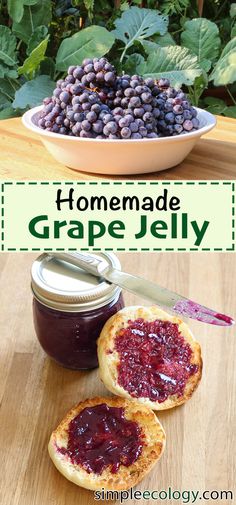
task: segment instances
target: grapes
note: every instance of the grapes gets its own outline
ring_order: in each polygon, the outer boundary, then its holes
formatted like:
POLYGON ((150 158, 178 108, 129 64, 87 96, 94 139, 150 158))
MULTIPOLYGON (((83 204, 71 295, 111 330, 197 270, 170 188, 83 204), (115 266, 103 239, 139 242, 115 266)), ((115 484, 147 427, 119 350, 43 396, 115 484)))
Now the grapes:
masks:
POLYGON ((183 124, 183 128, 187 131, 191 131, 193 127, 193 124, 191 120, 185 120, 183 124))
POLYGON ((171 87, 168 79, 164 78, 157 80, 150 78, 143 79, 140 75, 126 75, 118 76, 114 67, 105 57, 92 59, 86 58, 80 66, 69 66, 66 78, 58 80, 52 97, 48 97, 43 100, 43 106, 38 121, 38 126, 50 132, 83 138, 106 139, 154 139, 159 137, 183 134, 187 134, 200 128, 196 110, 191 104, 182 90, 171 87))
POLYGON ((121 129, 121 137, 125 139, 128 139, 131 135, 131 130, 127 127, 125 127, 121 129))
POLYGON ((92 123, 96 122, 97 118, 97 114, 93 111, 92 111, 88 113, 86 117, 87 120, 91 123, 92 123))
POLYGON ((140 107, 141 105, 141 101, 139 97, 138 96, 134 96, 132 97, 131 98, 129 104, 130 107, 140 107))
POLYGON ((137 132, 133 133, 132 132, 131 138, 134 139, 141 139, 142 137, 142 135, 137 132))
POLYGON ((110 122, 111 120, 112 122, 113 116, 113 115, 109 113, 107 113, 103 116, 103 120, 104 124, 106 124, 110 122))
POLYGON ((99 134, 103 132, 103 122, 101 120, 97 120, 97 121, 93 123, 92 128, 94 132, 99 134))
POLYGON ((119 125, 121 128, 128 127, 133 120, 133 117, 131 115, 127 115, 123 117, 122 117, 119 122, 119 125))
POLYGON ((141 97, 144 104, 149 104, 152 100, 152 94, 149 92, 144 92, 146 93, 142 93, 141 97))
POLYGON ((115 121, 111 121, 107 123, 104 127, 103 131, 105 135, 114 134, 116 133, 118 128, 116 123, 115 121))
POLYGON ((116 77, 114 72, 112 71, 108 71, 110 72, 106 72, 104 75, 104 79, 106 83, 113 84, 114 80, 115 82, 116 77))
POLYGON ((89 120, 86 119, 82 121, 81 126, 82 124, 82 129, 85 131, 89 131, 91 128, 91 124, 89 120))

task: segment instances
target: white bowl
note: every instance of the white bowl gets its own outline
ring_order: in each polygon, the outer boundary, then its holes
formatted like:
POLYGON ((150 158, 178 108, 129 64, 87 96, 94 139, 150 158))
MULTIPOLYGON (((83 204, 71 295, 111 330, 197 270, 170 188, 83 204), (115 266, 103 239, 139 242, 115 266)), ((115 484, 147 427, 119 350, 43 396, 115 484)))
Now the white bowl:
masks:
POLYGON ((211 113, 196 107, 200 124, 199 130, 182 135, 152 139, 131 139, 127 140, 99 139, 91 139, 68 136, 50 132, 42 129, 37 126, 37 119, 43 106, 38 106, 28 111, 23 115, 22 120, 26 128, 39 135, 46 148, 57 161, 71 168, 81 171, 110 175, 118 175, 139 174, 155 172, 167 169, 176 165, 182 162, 192 149, 200 137, 212 129, 216 123, 215 117, 211 113))

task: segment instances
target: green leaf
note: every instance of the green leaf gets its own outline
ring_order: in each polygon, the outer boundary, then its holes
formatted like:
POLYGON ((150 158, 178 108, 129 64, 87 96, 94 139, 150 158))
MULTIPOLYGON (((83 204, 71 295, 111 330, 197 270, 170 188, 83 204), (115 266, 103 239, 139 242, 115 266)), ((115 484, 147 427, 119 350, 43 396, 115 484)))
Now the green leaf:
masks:
POLYGON ((10 105, 13 100, 16 92, 18 88, 18 83, 15 81, 7 77, 3 79, 0 79, 0 108, 3 108, 10 105))
POLYGON ((214 114, 220 115, 221 114, 227 109, 227 106, 224 100, 218 98, 210 97, 206 97, 204 100, 204 102, 207 106, 206 110, 214 114))
POLYGON ((230 17, 232 18, 236 17, 236 3, 232 3, 230 7, 230 17))
POLYGON ((11 66, 15 66, 17 63, 17 58, 16 45, 17 43, 16 38, 8 27, 1 25, 0 26, 0 61, 11 67, 11 66))
POLYGON ((27 107, 33 107, 41 104, 43 100, 46 96, 51 96, 53 91, 55 87, 55 83, 46 75, 41 75, 30 81, 27 81, 20 89, 16 91, 14 100, 13 105, 14 108, 24 109, 27 107))
POLYGON ((16 22, 20 22, 23 16, 24 10, 24 5, 35 5, 40 0, 8 0, 7 4, 9 16, 16 22))
POLYGON ((77 65, 81 64, 84 58, 100 57, 105 55, 111 48, 114 42, 114 36, 103 27, 93 25, 78 32, 71 37, 63 40, 59 48, 56 59, 56 66, 57 70, 65 71, 71 65, 77 65))
POLYGON ((221 54, 220 58, 217 62, 209 79, 214 81, 215 86, 227 85, 236 81, 236 37, 234 37, 225 47, 221 54))
POLYGON ((213 61, 215 61, 219 54, 219 50, 221 42, 220 40, 218 28, 216 24, 204 18, 199 18, 189 21, 185 22, 184 26, 184 30, 181 35, 181 41, 182 45, 188 48, 191 52, 197 56, 199 65, 206 71, 210 69, 213 61))
POLYGON ((157 79, 163 77, 170 79, 172 86, 180 87, 182 84, 191 85, 197 76, 201 75, 202 71, 199 67, 196 56, 192 55, 186 48, 182 48, 179 46, 169 46, 167 47, 159 48, 150 54, 146 62, 138 66, 137 72, 144 76, 145 78, 150 77, 157 79))
POLYGON ((137 67, 145 62, 143 56, 137 53, 134 53, 127 58, 124 65, 123 66, 123 70, 131 75, 132 75, 136 74, 137 70, 137 67))
POLYGON ((152 41, 146 40, 144 40, 141 42, 144 49, 148 56, 149 55, 153 53, 153 51, 159 51, 157 50, 161 47, 158 44, 152 41))
POLYGON ((228 107, 227 107, 224 113, 224 115, 229 116, 227 117, 235 118, 236 120, 236 106, 230 106, 228 107))
POLYGON ((48 33, 48 28, 45 26, 38 26, 33 33, 30 38, 28 42, 27 53, 27 55, 31 55, 30 54, 46 37, 48 33))
POLYGON ((186 9, 189 5, 189 0, 163 0, 163 1, 161 4, 161 11, 166 14, 170 16, 174 14, 180 14, 180 12, 186 9))
POLYGON ((208 85, 208 77, 207 73, 203 71, 203 72, 200 76, 196 77, 194 81, 193 86, 189 87, 188 92, 188 94, 189 98, 193 105, 198 106, 199 102, 199 99, 208 85))
POLYGON ((176 45, 174 39, 172 39, 172 37, 168 32, 167 34, 161 37, 154 37, 155 41, 143 40, 141 42, 143 47, 145 51, 148 55, 152 53, 153 51, 157 51, 160 47, 164 47, 174 45, 176 45), (163 40, 160 39, 164 39, 166 40, 166 44, 163 40), (169 44, 168 45, 168 41, 169 39, 171 43, 169 44), (160 41, 161 43, 157 42, 160 41))
POLYGON ((141 41, 157 33, 160 35, 164 35, 166 33, 168 24, 168 18, 160 14, 158 10, 147 9, 135 7, 132 7, 124 12, 123 12, 122 16, 115 21, 115 29, 112 33, 114 34, 115 38, 120 40, 125 43, 125 48, 121 58, 122 60, 127 49, 133 45, 135 41, 141 41))
POLYGON ((88 16, 90 21, 92 21, 93 17, 94 3, 95 0, 84 0, 84 4, 88 12, 88 16))
POLYGON ((47 57, 41 62, 40 67, 40 73, 45 75, 49 75, 52 79, 52 80, 54 79, 55 71, 55 63, 52 57, 47 57))
POLYGON ((2 63, 0 63, 0 78, 3 78, 7 76, 11 78, 12 79, 16 79, 18 77, 18 73, 16 69, 15 68, 11 68, 7 66, 2 63))
POLYGON ((94 5, 94 0, 84 0, 84 4, 87 10, 89 10, 93 9, 94 5))
POLYGON ((19 0, 8 0, 7 4, 8 8, 8 12, 11 19, 17 22, 20 22, 23 16, 24 11, 24 7, 23 2, 22 2, 19 0))
POLYGON ((3 120, 19 116, 19 113, 10 106, 8 104, 7 106, 3 108, 0 112, 0 120, 3 120))
POLYGON ((35 31, 37 27, 43 25, 47 26, 50 24, 52 17, 51 9, 52 5, 51 0, 43 0, 35 5, 25 6, 24 13, 22 18, 20 22, 13 22, 13 26, 12 28, 17 37, 27 44, 28 44, 29 40, 31 36, 35 31))
POLYGON ((236 37, 236 23, 232 26, 231 33, 231 38, 232 38, 236 37))
POLYGON ((19 67, 18 70, 19 75, 23 74, 28 75, 32 78, 34 74, 34 73, 38 68, 40 64, 43 60, 45 56, 46 51, 49 39, 48 35, 45 40, 44 40, 33 50, 29 56, 24 62, 23 66, 19 67))
POLYGON ((159 36, 160 35, 155 35, 152 39, 155 43, 162 47, 174 45, 176 45, 176 43, 174 39, 170 33, 168 31, 166 34, 159 36))

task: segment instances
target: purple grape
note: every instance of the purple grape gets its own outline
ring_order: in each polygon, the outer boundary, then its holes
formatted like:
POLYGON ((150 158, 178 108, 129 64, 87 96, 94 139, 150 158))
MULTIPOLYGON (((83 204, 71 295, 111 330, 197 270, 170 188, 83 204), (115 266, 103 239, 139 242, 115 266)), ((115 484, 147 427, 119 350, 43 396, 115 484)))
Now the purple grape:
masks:
POLYGON ((86 115, 86 119, 91 123, 92 123, 96 122, 97 118, 97 114, 93 111, 91 111, 86 115))
POLYGON ((87 74, 87 81, 89 84, 94 82, 96 78, 96 76, 94 72, 91 72, 87 74))
POLYGON ((142 125, 139 129, 139 133, 143 136, 141 137, 146 137, 147 135, 147 129, 143 126, 142 125))
POLYGON ((91 132, 87 131, 82 129, 80 133, 80 137, 83 138, 92 138, 92 136, 91 132))
POLYGON ((139 129, 139 127, 136 121, 134 121, 130 123, 129 127, 132 133, 137 133, 139 129))
POLYGON ((115 76, 114 72, 110 71, 106 73, 105 72, 104 78, 105 82, 109 84, 113 84, 115 80, 116 77, 115 76))
POLYGON ((93 63, 90 63, 88 64, 83 67, 84 71, 88 74, 91 72, 93 72, 94 68, 94 67, 93 63))
POLYGON ((149 122, 153 120, 153 114, 150 112, 145 112, 143 116, 143 120, 146 122, 149 122))
POLYGON ((73 121, 74 120, 76 122, 82 122, 84 118, 84 114, 82 113, 74 113, 73 121))
POLYGON ((151 93, 147 92, 143 93, 141 95, 142 102, 145 104, 147 104, 151 103, 152 99, 152 97, 151 93))
POLYGON ((133 88, 129 87, 124 90, 124 94, 127 98, 131 98, 131 97, 135 96, 135 90, 133 88))
POLYGON ((91 104, 88 102, 84 102, 81 107, 83 111, 87 111, 87 112, 91 110, 91 104))
POLYGON ((129 102, 129 106, 132 107, 137 108, 135 107, 140 107, 141 105, 141 101, 139 97, 138 96, 135 96, 131 97, 131 98, 129 102))
POLYGON ((107 113, 103 116, 103 120, 104 124, 106 124, 111 121, 113 120, 113 115, 109 113, 107 113))
POLYGON ((144 110, 142 107, 138 107, 140 108, 135 108, 134 110, 134 114, 135 116, 140 118, 143 117, 145 111, 144 110))
POLYGON ((186 109, 184 110, 183 111, 183 116, 185 120, 193 119, 192 118, 192 114, 190 110, 186 109))
POLYGON ((116 122, 112 121, 108 122, 105 126, 104 125, 103 132, 105 135, 114 134, 116 133, 118 128, 117 129, 117 125, 116 122))
POLYGON ((175 116, 174 113, 170 112, 165 115, 165 120, 168 122, 166 123, 174 124, 175 120, 175 116))
POLYGON ((176 115, 175 118, 175 123, 178 124, 183 124, 184 120, 184 116, 182 115, 176 115))
POLYGON ((192 118, 192 123, 194 128, 197 129, 199 128, 199 120, 195 117, 192 118))
POLYGON ((77 66, 73 72, 73 77, 76 79, 82 80, 80 79, 82 78, 84 74, 84 69, 83 71, 82 67, 78 66, 78 68, 77 66))
POLYGON ((95 133, 99 133, 98 134, 103 132, 103 122, 101 120, 97 120, 97 121, 93 123, 92 128, 92 129, 95 133))
POLYGON ((185 120, 183 124, 183 128, 187 131, 191 131, 193 127, 193 124, 191 120, 185 120))
POLYGON ((99 72, 103 70, 104 66, 104 63, 100 60, 96 61, 94 64, 94 68, 95 72, 99 72))
POLYGON ((59 79, 52 96, 44 99, 43 106, 39 117, 38 126, 43 129, 56 133, 85 138, 115 139, 144 138, 154 138, 172 135, 186 134, 199 128, 199 122, 196 109, 191 105, 184 92, 180 89, 175 89, 165 77, 156 81, 151 78, 144 79, 138 75, 127 75, 117 76, 115 68, 106 58, 86 58, 80 66, 70 66, 64 79, 59 79))
POLYGON ((82 121, 81 126, 82 124, 82 128, 84 131, 88 131, 90 130, 92 125, 91 124, 87 119, 86 119, 82 121))
POLYGON ((183 126, 180 124, 175 124, 174 127, 174 131, 178 134, 180 134, 183 130, 183 126))
POLYGON ((141 134, 137 132, 135 132, 131 134, 131 138, 134 139, 142 139, 143 138, 141 134))
POLYGON ((182 114, 183 112, 183 107, 180 105, 174 105, 173 108, 173 112, 176 114, 182 114))
POLYGON ((126 127, 124 127, 123 129, 122 127, 120 134, 121 132, 121 137, 125 139, 127 139, 131 136, 131 132, 130 128, 126 127))
POLYGON ((87 58, 83 60, 82 64, 83 68, 88 65, 91 64, 93 64, 93 60, 88 58, 87 58))
POLYGON ((148 138, 157 138, 158 137, 157 133, 153 132, 149 133, 147 135, 148 138))
POLYGON ((160 88, 168 88, 170 86, 170 82, 169 80, 165 78, 161 78, 160 80, 159 78, 158 84, 160 88))

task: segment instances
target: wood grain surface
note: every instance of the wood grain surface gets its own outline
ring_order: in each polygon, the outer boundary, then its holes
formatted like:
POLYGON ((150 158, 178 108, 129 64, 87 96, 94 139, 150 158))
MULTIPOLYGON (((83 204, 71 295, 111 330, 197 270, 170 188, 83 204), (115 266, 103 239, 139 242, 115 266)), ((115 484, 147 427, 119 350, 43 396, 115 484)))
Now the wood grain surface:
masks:
MULTIPOLYGON (((21 123, 21 119, 17 118, 3 121, 0 121, 0 147, 1 151, 0 172, 1 179, 33 180, 89 180, 102 178, 113 179, 122 179, 122 176, 104 176, 94 175, 83 172, 78 172, 61 165, 53 159, 42 144, 39 138, 35 134, 31 134, 21 123)), ((126 179, 172 179, 176 180, 187 179, 209 179, 236 179, 236 120, 222 117, 217 117, 217 127, 203 137, 184 161, 183 163, 171 169, 141 176, 126 176, 126 179)))
MULTIPOLYGON (((91 505, 95 504, 93 493, 78 487, 68 481, 56 470, 47 453, 47 445, 51 431, 55 428, 70 407, 82 399, 99 394, 108 394, 98 378, 98 371, 72 371, 64 369, 46 357, 39 345, 34 332, 31 311, 30 270, 35 254, 0 254, 1 301, 0 322, 1 333, 0 346, 0 394, 1 398, 0 421, 0 505, 91 505)), ((139 489, 174 490, 234 490, 235 462, 236 422, 236 379, 235 364, 236 342, 234 329, 218 328, 189 320, 190 326, 202 346, 204 365, 202 382, 190 401, 183 406, 158 414, 167 434, 167 444, 165 454, 152 471, 138 487, 139 489)), ((143 276, 219 310, 236 316, 235 303, 236 268, 235 256, 231 254, 210 253, 132 254, 119 254, 123 269, 143 276)), ((126 305, 143 303, 141 299, 125 293, 126 305)), ((235 502, 210 500, 206 503, 226 504, 235 502)), ((173 500, 160 502, 169 505, 183 502, 173 500)), ((143 503, 147 501, 136 502, 129 500, 128 504, 143 503)), ((203 500, 195 502, 203 504, 203 500)))

